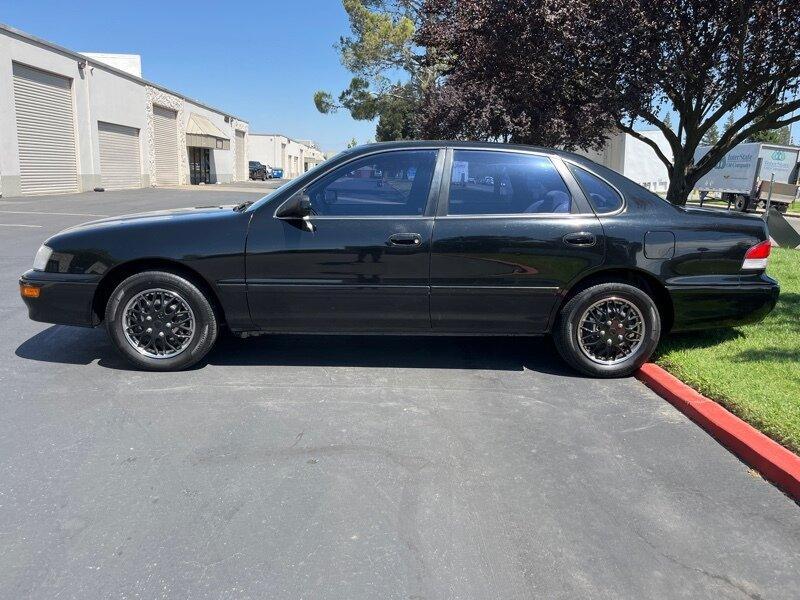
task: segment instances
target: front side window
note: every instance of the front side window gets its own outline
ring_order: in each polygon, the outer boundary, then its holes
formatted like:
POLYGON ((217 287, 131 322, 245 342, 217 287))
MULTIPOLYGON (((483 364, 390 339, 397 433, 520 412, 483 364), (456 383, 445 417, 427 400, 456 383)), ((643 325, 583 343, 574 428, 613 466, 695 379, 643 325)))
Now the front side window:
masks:
POLYGON ((572 208, 572 195, 550 159, 544 156, 508 152, 457 150, 454 154, 450 186, 448 215, 527 214, 571 213, 572 208))
POLYGON ((370 156, 349 163, 311 185, 307 190, 315 214, 322 216, 421 216, 425 211, 436 161, 437 150, 422 150, 418 151, 393 151, 370 156))
POLYGON ((606 213, 618 210, 622 205, 622 199, 615 189, 598 177, 588 171, 568 162, 568 166, 573 175, 578 182, 596 213, 606 213))

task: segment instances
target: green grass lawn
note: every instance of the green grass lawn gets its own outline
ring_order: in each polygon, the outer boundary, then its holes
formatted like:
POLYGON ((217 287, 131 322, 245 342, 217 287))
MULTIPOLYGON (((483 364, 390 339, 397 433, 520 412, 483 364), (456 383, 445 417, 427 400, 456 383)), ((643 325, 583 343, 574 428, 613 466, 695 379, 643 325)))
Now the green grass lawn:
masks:
POLYGON ((759 324, 736 328, 670 335, 663 339, 653 360, 692 387, 723 405, 731 411, 783 445, 800 454, 800 251, 773 248, 767 272, 781 284, 780 299, 775 309, 759 324))

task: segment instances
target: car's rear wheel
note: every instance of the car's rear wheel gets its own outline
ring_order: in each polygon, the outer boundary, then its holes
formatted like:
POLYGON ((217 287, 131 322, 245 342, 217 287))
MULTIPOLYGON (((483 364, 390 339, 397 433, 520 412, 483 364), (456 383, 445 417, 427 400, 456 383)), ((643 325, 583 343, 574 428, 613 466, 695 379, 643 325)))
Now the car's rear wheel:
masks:
POLYGON ((138 366, 150 370, 166 371, 183 369, 193 365, 202 359, 212 347, 218 335, 218 323, 212 306, 205 294, 190 281, 173 273, 157 271, 149 271, 132 275, 119 284, 108 300, 105 313, 107 330, 118 349, 126 358, 138 366))
POLYGON ((558 351, 568 364, 585 374, 597 377, 620 377, 629 375, 647 361, 657 345, 661 330, 660 316, 657 307, 650 296, 637 287, 620 283, 604 283, 587 288, 575 295, 561 310, 553 335, 558 351))

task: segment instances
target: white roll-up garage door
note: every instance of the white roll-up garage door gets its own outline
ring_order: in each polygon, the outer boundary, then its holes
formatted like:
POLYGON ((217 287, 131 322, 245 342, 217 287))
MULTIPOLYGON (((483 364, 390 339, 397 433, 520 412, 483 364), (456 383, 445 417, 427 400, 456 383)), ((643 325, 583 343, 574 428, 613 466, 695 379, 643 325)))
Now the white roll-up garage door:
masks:
POLYGON ((178 185, 178 152, 177 129, 177 112, 153 105, 154 121, 155 163, 155 184, 160 185, 178 185))
POLYGON ((76 192, 78 188, 73 105, 70 79, 19 64, 13 63, 13 82, 16 117, 21 190, 24 195, 38 194, 76 192))
POLYGON ((239 181, 246 181, 249 177, 246 161, 245 144, 245 133, 236 129, 235 133, 236 169, 236 179, 239 181))
POLYGON ((98 122, 98 137, 99 141, 102 185, 107 190, 128 189, 141 187, 141 171, 139 137, 139 129, 110 123, 98 122))

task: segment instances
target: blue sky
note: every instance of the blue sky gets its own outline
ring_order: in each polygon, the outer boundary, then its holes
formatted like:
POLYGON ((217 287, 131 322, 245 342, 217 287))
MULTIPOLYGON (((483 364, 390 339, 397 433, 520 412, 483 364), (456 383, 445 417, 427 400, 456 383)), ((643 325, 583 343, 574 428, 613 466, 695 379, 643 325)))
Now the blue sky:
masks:
POLYGON ((259 2, 185 2, 143 0, 134 2, 71 2, 24 0, 0 0, 0 21, 28 33, 76 51, 141 54, 145 78, 248 120, 253 132, 279 132, 298 139, 314 139, 327 151, 341 151, 354 136, 360 144, 374 138, 375 123, 352 120, 346 110, 332 115, 321 115, 313 106, 312 95, 319 88, 338 93, 349 84, 351 76, 340 64, 333 44, 349 31, 348 20, 339 0, 263 0, 259 2))
POLYGON ((349 30, 347 18, 339 0, 263 0, 259 2, 176 2, 167 0, 127 2, 70 2, 23 0, 0 0, 0 22, 76 51, 141 54, 144 78, 249 120, 251 132, 280 132, 298 139, 316 139, 324 150, 341 150, 353 136, 362 143, 374 137, 374 123, 353 120, 346 111, 333 115, 321 115, 313 105, 312 95, 319 88, 337 93, 347 86, 351 76, 340 64, 333 46, 349 30))

